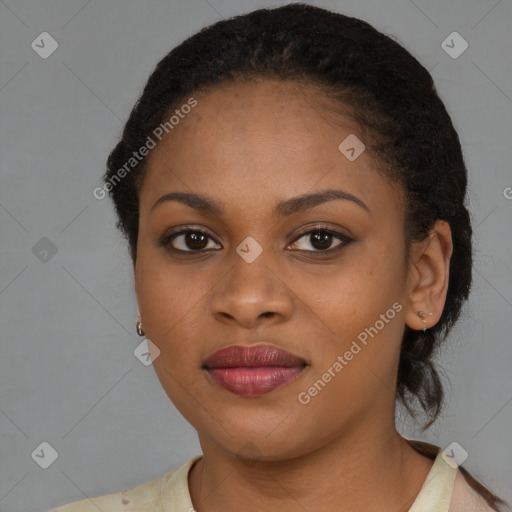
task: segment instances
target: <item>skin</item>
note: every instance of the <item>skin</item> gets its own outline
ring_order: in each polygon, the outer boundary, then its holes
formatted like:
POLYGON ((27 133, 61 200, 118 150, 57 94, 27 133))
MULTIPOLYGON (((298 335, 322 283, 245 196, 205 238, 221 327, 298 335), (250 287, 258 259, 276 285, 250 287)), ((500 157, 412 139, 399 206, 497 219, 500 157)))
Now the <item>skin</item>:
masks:
MULTIPOLYGON (((433 463, 412 449, 394 428, 396 379, 401 339, 405 325, 417 330, 434 325, 440 318, 445 301, 452 244, 448 223, 438 220, 428 239, 411 247, 409 262, 405 260, 403 189, 387 181, 376 170, 380 164, 366 151, 350 162, 337 147, 351 133, 363 138, 359 127, 336 105, 337 115, 313 86, 267 80, 232 84, 193 95, 199 103, 149 155, 147 171, 140 193, 140 217, 135 276, 136 293, 145 334, 161 351, 152 364, 168 397, 197 431, 204 456, 190 471, 189 488, 196 511, 272 510, 407 511, 415 499, 433 463), (239 397, 214 384, 202 367, 204 358, 216 349, 235 344, 250 345, 264 340, 306 359, 308 365, 299 378, 259 398, 239 397), (397 301, 403 307, 306 406, 299 402, 297 394, 308 390, 365 329, 373 325, 397 301), (271 214, 278 201, 327 189, 341 189, 365 202, 370 212, 351 201, 336 199, 278 219, 271 214), (223 204, 222 215, 204 213, 173 199, 150 210, 159 197, 171 192, 202 193, 223 204), (327 257, 311 236, 299 234, 320 225, 339 232, 355 240, 327 257), (184 224, 210 231, 203 247, 210 251, 196 254, 183 235, 164 248, 159 242, 170 229, 184 224), (246 262, 235 250, 248 235, 255 239, 264 251, 253 263, 246 262), (425 325, 416 312, 420 310, 431 313, 425 325), (171 253, 171 244, 189 253, 171 253)), ((335 247, 341 242, 333 236, 330 247, 335 247)))

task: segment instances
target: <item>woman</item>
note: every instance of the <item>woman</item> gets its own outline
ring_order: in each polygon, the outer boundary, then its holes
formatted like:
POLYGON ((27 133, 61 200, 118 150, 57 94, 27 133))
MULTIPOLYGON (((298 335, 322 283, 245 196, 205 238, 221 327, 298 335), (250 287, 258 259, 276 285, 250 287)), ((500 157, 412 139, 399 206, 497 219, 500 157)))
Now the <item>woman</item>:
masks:
POLYGON ((131 252, 140 317, 136 330, 146 338, 157 375, 169 398, 197 431, 203 453, 177 470, 138 487, 61 507, 57 511, 177 510, 332 510, 427 511, 505 510, 503 502, 463 470, 458 446, 446 449, 402 437, 395 428, 395 404, 398 398, 414 417, 423 409, 428 427, 439 415, 444 394, 432 358, 458 317, 471 286, 471 226, 465 203, 467 175, 459 140, 428 72, 401 46, 362 21, 303 4, 291 4, 275 9, 264 9, 216 23, 183 42, 157 65, 127 122, 120 142, 110 154, 104 187, 96 192, 111 194, 131 252))

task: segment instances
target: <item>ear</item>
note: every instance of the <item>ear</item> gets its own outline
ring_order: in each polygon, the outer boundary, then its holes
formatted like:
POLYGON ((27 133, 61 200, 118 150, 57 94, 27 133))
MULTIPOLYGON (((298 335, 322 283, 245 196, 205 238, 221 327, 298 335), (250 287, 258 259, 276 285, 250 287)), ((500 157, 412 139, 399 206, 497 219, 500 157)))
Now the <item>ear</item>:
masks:
POLYGON ((450 226, 446 221, 438 220, 430 231, 426 239, 412 244, 409 261, 407 310, 405 320, 407 325, 414 330, 420 330, 434 326, 441 316, 445 303, 449 279, 449 269, 450 261, 453 250, 453 246, 450 226), (421 316, 417 315, 420 311, 425 313, 421 316))

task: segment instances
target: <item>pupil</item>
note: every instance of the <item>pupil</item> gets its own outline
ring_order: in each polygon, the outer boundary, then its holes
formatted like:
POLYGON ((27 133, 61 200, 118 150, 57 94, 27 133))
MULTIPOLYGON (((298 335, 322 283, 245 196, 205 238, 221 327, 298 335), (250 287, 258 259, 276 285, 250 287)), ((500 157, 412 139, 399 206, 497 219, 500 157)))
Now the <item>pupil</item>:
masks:
POLYGON ((198 249, 202 249, 204 244, 206 237, 204 234, 198 233, 188 233, 186 236, 186 244, 190 247, 188 248, 198 249))
POLYGON ((318 249, 324 249, 328 248, 331 244, 331 240, 332 236, 331 234, 326 232, 318 231, 313 236, 313 246, 318 249), (320 247, 316 246, 316 242, 319 242, 320 247))

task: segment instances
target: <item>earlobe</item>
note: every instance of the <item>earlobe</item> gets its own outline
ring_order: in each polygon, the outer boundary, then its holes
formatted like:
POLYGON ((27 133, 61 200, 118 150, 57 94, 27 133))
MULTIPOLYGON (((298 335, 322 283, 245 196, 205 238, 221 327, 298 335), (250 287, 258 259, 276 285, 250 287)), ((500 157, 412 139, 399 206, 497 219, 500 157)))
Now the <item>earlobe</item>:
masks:
POLYGON ((420 242, 415 243, 411 249, 409 276, 409 293, 407 302, 406 323, 412 330, 425 330, 435 325, 441 316, 444 306, 448 289, 450 261, 453 249, 450 225, 446 221, 437 220, 426 239, 420 242))

